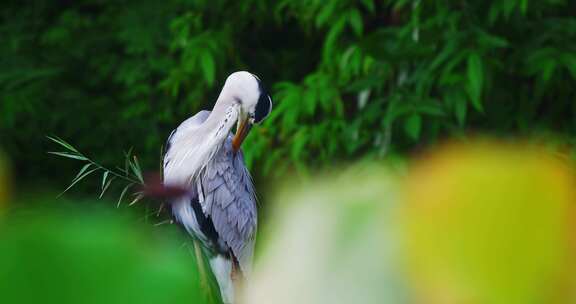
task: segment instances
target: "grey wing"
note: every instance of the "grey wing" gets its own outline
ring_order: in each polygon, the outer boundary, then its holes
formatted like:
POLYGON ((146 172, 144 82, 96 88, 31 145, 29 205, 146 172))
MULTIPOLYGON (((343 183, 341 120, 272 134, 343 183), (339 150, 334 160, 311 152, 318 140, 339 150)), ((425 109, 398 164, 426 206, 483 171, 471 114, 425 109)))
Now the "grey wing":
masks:
POLYGON ((200 201, 206 215, 210 217, 219 238, 224 240, 236 258, 242 271, 246 275, 250 274, 257 223, 256 198, 252 181, 248 171, 244 164, 241 152, 236 153, 232 152, 231 139, 229 137, 219 154, 214 159, 211 166, 208 166, 202 180, 202 190, 203 197, 200 201))

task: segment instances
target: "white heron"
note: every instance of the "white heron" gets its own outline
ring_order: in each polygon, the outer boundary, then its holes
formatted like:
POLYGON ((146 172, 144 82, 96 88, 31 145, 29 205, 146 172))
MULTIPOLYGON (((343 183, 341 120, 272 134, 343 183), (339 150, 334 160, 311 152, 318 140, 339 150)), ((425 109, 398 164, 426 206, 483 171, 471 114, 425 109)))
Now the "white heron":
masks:
POLYGON ((164 171, 164 185, 182 187, 188 190, 187 194, 171 202, 173 213, 177 221, 193 236, 199 240, 208 254, 211 267, 220 288, 223 303, 234 303, 234 283, 237 278, 245 277, 250 274, 257 224, 257 211, 255 191, 249 172, 245 166, 240 147, 253 124, 259 123, 268 116, 272 108, 272 100, 258 77, 248 72, 240 71, 231 74, 226 81, 212 111, 201 111, 180 124, 169 136, 163 163, 164 171), (236 134, 230 133, 236 124, 236 134))

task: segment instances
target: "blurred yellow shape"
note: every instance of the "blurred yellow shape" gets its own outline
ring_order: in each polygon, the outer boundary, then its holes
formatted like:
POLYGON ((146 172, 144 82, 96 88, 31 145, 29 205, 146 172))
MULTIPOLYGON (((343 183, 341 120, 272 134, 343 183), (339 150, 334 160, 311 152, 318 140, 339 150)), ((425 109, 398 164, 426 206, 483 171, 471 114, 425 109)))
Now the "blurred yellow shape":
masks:
POLYGON ((576 201, 574 173, 567 164, 533 147, 507 145, 497 142, 482 142, 474 144, 450 145, 417 161, 408 175, 403 189, 405 202, 402 214, 402 222, 405 229, 405 251, 407 270, 416 303, 518 304, 533 303, 575 303, 574 292, 575 269, 574 264, 574 205, 576 201))

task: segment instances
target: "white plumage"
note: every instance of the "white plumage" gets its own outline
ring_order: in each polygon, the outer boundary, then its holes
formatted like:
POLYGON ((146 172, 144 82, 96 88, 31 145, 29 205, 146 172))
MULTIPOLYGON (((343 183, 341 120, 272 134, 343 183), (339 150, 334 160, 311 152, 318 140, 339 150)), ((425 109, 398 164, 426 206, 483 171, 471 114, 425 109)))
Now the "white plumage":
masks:
POLYGON ((177 221, 184 226, 191 235, 200 240, 210 257, 210 264, 219 285, 223 301, 227 303, 233 303, 234 295, 234 277, 245 277, 250 273, 257 223, 256 198, 251 178, 245 166, 239 147, 253 123, 259 123, 270 113, 272 101, 258 78, 247 72, 235 72, 228 77, 212 111, 202 111, 182 123, 169 137, 164 162, 164 185, 183 187, 189 190, 187 195, 174 200, 172 204, 173 213, 177 221), (235 124, 237 127, 236 134, 230 133, 235 124))

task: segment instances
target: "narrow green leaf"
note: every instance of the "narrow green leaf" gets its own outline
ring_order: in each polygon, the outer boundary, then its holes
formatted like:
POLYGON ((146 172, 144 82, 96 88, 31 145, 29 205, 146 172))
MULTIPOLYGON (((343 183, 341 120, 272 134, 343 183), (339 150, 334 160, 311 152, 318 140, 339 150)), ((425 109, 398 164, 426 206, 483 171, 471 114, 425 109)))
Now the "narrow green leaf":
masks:
POLYGON ((87 176, 94 172, 98 170, 98 168, 95 168, 90 170, 75 178, 69 186, 61 193, 57 196, 59 197, 61 196, 70 189, 76 184, 87 176))
POLYGON ((105 185, 103 185, 101 192, 99 196, 99 199, 102 198, 105 193, 111 184, 112 182, 115 178, 113 177, 111 178, 109 178, 105 185))
POLYGON ((133 184, 131 183, 127 185, 123 188, 123 189, 118 200, 117 205, 117 207, 118 209, 126 193, 131 186, 133 186, 133 184))
POLYGON ((74 181, 78 178, 85 172, 86 172, 87 169, 93 165, 90 163, 87 164, 85 164, 80 170, 77 174, 72 181, 74 181))
POLYGON ((349 18, 349 22, 356 35, 360 36, 362 34, 363 30, 363 22, 362 17, 359 11, 355 9, 354 9, 350 11, 349 18))
POLYGON ((101 186, 101 190, 102 188, 103 190, 106 183, 108 176, 110 172, 108 171, 104 171, 102 178, 101 186))
POLYGON ((47 136, 47 138, 60 145, 69 150, 73 152, 79 153, 80 152, 71 145, 62 139, 56 136, 52 137, 53 136, 47 136))
POLYGON ((125 153, 124 172, 127 174, 128 173, 131 166, 130 167, 131 160, 131 156, 133 148, 132 147, 126 152, 125 153))
POLYGON ((323 26, 335 15, 334 12, 338 3, 337 1, 329 1, 324 5, 322 7, 316 16, 315 23, 316 28, 320 28, 323 26))
POLYGON ((133 162, 130 162, 130 165, 134 174, 138 179, 142 184, 143 182, 143 178, 140 166, 138 160, 136 156, 133 156, 133 162))
POLYGON ((328 58, 335 58, 333 55, 335 50, 338 39, 342 33, 344 29, 347 22, 347 17, 344 15, 334 22, 333 26, 331 26, 324 40, 323 51, 323 56, 324 60, 328 60, 328 58))
POLYGON ((481 96, 483 84, 483 75, 482 62, 480 56, 476 53, 472 53, 467 60, 467 66, 468 86, 467 86, 470 99, 475 109, 483 113, 483 107, 481 101, 481 96))
POLYGON ((133 199, 131 203, 129 203, 129 206, 131 206, 138 202, 139 201, 144 197, 143 194, 139 193, 137 193, 135 198, 133 199))
POLYGON ((65 152, 49 152, 47 153, 63 157, 68 158, 85 161, 88 160, 86 157, 82 156, 82 155, 65 152))

